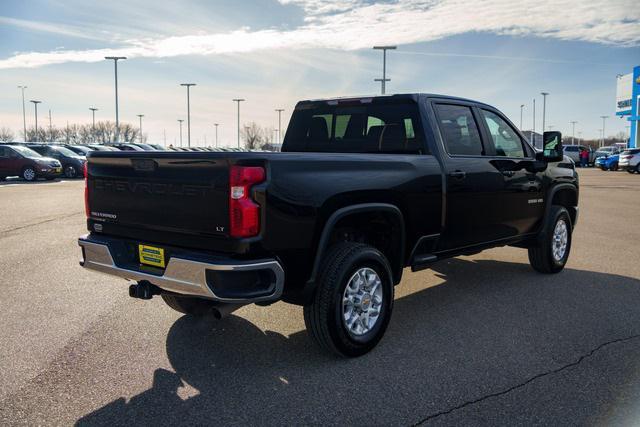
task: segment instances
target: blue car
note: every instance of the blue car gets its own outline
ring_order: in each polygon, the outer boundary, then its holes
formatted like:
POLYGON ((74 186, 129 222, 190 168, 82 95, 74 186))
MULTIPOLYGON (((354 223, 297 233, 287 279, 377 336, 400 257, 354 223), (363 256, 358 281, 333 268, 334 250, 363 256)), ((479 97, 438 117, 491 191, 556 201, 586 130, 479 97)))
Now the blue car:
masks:
POLYGON ((614 155, 603 156, 596 158, 595 162, 595 166, 603 170, 611 170, 615 171, 618 170, 619 154, 612 154, 614 155))

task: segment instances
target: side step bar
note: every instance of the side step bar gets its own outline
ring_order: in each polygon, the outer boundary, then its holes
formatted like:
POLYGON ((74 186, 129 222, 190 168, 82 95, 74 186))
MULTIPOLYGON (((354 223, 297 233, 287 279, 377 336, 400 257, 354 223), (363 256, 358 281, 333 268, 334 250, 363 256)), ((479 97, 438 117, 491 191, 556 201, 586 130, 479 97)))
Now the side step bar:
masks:
POLYGON ((416 256, 413 261, 411 268, 412 272, 423 270, 429 268, 431 264, 432 264, 438 260, 437 256, 429 254, 424 255, 416 256))

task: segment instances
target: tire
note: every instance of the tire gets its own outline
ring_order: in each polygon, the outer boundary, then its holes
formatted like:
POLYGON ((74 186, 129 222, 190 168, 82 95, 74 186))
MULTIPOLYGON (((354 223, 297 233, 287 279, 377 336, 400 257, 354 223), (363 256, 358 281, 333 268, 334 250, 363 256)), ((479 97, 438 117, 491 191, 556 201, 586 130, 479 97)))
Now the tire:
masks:
POLYGON ((25 180, 30 182, 34 181, 38 178, 37 177, 35 169, 31 166, 27 166, 22 170, 21 177, 25 180))
POLYGON ((214 304, 210 301, 193 297, 184 297, 176 295, 161 294, 162 298, 167 305, 178 312, 198 317, 204 316, 211 313, 211 309, 214 304))
POLYGON ((528 255, 530 263, 533 269, 541 273, 550 274, 554 274, 560 272, 564 267, 568 259, 570 253, 572 238, 572 225, 570 217, 567 210, 561 206, 553 205, 548 219, 545 231, 539 236, 537 245, 528 249, 528 255), (562 246, 562 239, 563 235, 561 222, 564 223, 565 230, 564 239, 565 239, 564 250, 559 250, 562 246), (558 249, 554 253, 554 246, 558 249))
POLYGON ((640 163, 638 163, 635 168, 635 172, 639 174, 640 174, 640 163))
POLYGON ((611 167, 610 170, 615 171, 619 170, 618 169, 618 163, 614 163, 611 167))
POLYGON ((600 168, 602 171, 606 171, 607 169, 605 166, 601 165, 600 168))
POLYGON ((64 176, 67 178, 71 178, 69 179, 76 178, 78 175, 78 173, 75 167, 71 165, 68 165, 64 167, 64 176))
POLYGON ((304 321, 309 334, 321 349, 345 357, 358 357, 370 351, 378 344, 385 332, 392 314, 394 289, 390 266, 384 255, 376 249, 364 244, 349 242, 341 242, 331 247, 322 262, 322 272, 317 283, 317 288, 312 303, 304 307, 304 321), (362 303, 369 314, 378 312, 376 319, 371 319, 367 316, 369 323, 365 329, 362 322, 364 316, 362 303), (351 319, 359 319, 353 321, 350 327, 343 316, 348 316, 347 309, 352 314, 351 319), (361 279, 363 273, 371 283, 361 279), (376 287, 375 275, 380 280, 376 287), (347 291, 348 284, 350 289, 359 291, 347 291), (342 302, 348 299, 349 303, 342 302))
POLYGON ((628 167, 627 169, 626 167, 626 171, 631 174, 634 174, 635 173, 637 168, 633 169, 635 168, 632 168, 628 167))

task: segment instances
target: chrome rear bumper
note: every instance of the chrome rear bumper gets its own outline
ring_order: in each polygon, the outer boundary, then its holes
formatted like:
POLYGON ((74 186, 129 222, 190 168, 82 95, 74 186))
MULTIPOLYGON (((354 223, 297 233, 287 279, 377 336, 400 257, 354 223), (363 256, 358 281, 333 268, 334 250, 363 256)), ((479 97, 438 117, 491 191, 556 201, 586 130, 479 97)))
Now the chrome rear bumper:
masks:
POLYGON ((86 235, 79 238, 78 242, 82 249, 83 258, 80 264, 84 268, 134 281, 147 281, 166 291, 211 299, 216 301, 246 303, 278 300, 282 294, 284 283, 284 272, 279 262, 273 259, 260 260, 240 263, 236 260, 223 263, 213 263, 203 262, 172 256, 162 274, 152 274, 134 269, 119 267, 115 262, 108 244, 97 241, 92 241, 90 235, 86 235), (238 298, 228 298, 217 296, 207 282, 207 270, 233 272, 243 272, 261 270, 267 270, 271 272, 273 292, 258 297, 238 298))

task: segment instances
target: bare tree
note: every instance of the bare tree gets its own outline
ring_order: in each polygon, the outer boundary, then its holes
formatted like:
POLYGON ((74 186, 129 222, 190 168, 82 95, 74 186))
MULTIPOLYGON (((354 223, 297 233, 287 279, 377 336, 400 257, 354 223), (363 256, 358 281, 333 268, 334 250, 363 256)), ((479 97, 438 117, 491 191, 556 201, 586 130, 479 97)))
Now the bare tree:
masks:
POLYGON ((257 148, 268 142, 268 139, 270 132, 269 130, 260 126, 256 122, 252 122, 242 127, 241 133, 242 137, 245 141, 245 148, 248 150, 256 149, 257 148))
POLYGON ((39 127, 37 131, 37 133, 34 126, 27 128, 27 136, 26 140, 30 142, 39 142, 46 141, 46 135, 47 131, 46 128, 39 127))
POLYGON ((15 136, 13 132, 7 127, 1 127, 0 130, 0 141, 5 142, 9 142, 13 141, 14 136, 15 136))

